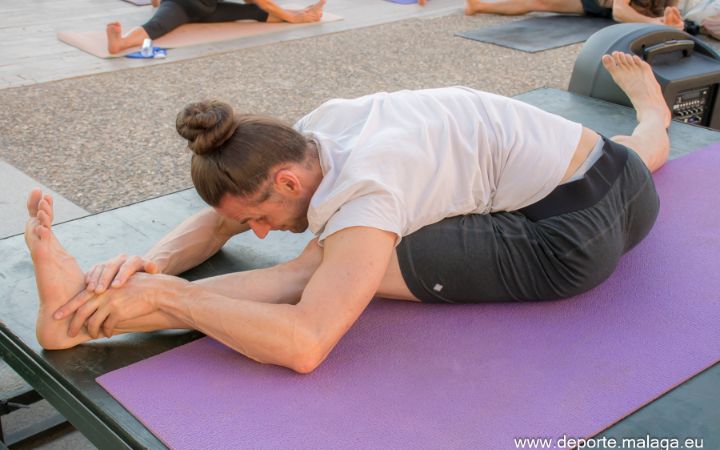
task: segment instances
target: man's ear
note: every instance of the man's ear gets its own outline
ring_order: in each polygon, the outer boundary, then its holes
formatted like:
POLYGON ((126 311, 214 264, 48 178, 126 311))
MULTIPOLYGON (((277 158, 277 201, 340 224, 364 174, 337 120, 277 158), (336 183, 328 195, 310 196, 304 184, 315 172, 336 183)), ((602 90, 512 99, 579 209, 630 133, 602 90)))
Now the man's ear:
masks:
POLYGON ((274 179, 275 185, 277 192, 293 195, 297 195, 300 191, 302 187, 302 184, 298 176, 290 169, 281 169, 276 172, 274 179))

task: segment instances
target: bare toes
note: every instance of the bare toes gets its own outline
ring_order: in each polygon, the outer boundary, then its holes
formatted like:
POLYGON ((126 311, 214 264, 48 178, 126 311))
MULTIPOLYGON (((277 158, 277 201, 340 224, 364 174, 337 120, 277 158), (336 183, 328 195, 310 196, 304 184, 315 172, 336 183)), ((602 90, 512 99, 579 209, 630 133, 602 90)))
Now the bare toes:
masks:
POLYGON ((42 197, 42 192, 39 188, 34 188, 30 193, 28 197, 27 203, 27 207, 28 211, 30 217, 36 217, 38 209, 38 204, 42 197))
POLYGON ((631 56, 625 53, 621 53, 620 57, 624 63, 622 64, 628 68, 630 68, 634 66, 631 56))
POLYGON ((42 225, 39 225, 35 227, 34 231, 36 235, 37 236, 42 240, 47 240, 50 236, 50 228, 46 226, 42 225))
POLYGON ((622 62, 620 58, 619 52, 613 52, 611 56, 612 59, 615 66, 617 67, 621 66, 622 62))
POLYGON ((38 207, 39 211, 42 211, 45 212, 51 219, 53 215, 52 200, 47 197, 45 197, 39 202, 38 207))
POLYGON ((42 205, 43 202, 41 202, 41 206, 37 214, 37 218, 39 222, 40 225, 48 227, 51 225, 51 216, 43 210, 42 205))
POLYGON ((641 69, 642 67, 642 60, 635 55, 633 54, 628 54, 628 62, 633 66, 641 69))

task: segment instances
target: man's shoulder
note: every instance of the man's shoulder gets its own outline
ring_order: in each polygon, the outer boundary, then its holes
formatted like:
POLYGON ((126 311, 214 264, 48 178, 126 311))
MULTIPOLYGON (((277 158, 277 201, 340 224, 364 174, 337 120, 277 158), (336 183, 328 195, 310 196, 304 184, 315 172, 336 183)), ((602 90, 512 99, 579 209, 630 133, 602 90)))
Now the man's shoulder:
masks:
POLYGON ((454 97, 492 97, 496 95, 464 86, 450 86, 445 87, 415 90, 400 90, 389 92, 382 91, 352 98, 337 98, 326 101, 298 121, 295 128, 301 131, 313 131, 320 129, 340 126, 349 122, 366 119, 372 114, 377 112, 377 108, 384 108, 389 105, 421 102, 425 99, 441 100, 454 97))

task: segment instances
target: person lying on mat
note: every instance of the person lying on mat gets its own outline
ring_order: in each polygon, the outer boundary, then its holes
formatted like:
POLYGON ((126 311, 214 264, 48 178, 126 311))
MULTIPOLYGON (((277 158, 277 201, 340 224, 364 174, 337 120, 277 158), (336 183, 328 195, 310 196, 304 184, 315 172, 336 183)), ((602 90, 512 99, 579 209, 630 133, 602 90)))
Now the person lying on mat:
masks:
POLYGON ((257 361, 285 366, 305 374, 320 364, 375 296, 433 303, 467 303, 545 301, 567 298, 595 288, 612 274, 620 257, 645 238, 655 221, 660 204, 650 175, 668 159, 670 114, 650 67, 636 56, 618 53, 603 56, 603 64, 634 104, 639 122, 632 135, 607 139, 581 125, 513 99, 460 87, 376 94, 349 100, 339 99, 326 102, 291 127, 273 118, 235 113, 229 105, 214 100, 187 105, 177 116, 177 129, 193 152, 191 172, 196 191, 211 207, 191 217, 158 242, 144 257, 122 255, 83 273, 74 258, 64 250, 52 231, 52 198, 36 189, 29 194, 26 239, 33 260, 41 305, 36 327, 39 343, 46 349, 68 348, 94 338, 127 332, 177 328, 197 329, 257 361), (191 282, 175 276, 207 260, 234 235, 250 230, 262 239, 272 230, 302 232, 309 228, 316 235, 297 258, 269 268, 239 272, 191 282))
POLYGON ((611 18, 619 22, 633 22, 663 24, 684 30, 684 20, 677 6, 678 0, 502 0, 496 1, 466 0, 465 14, 470 15, 481 13, 512 15, 520 15, 532 12, 551 12, 567 14, 582 14, 601 17, 611 18))
POLYGON ((241 20, 254 20, 262 22, 282 22, 299 23, 316 22, 321 19, 326 0, 320 0, 311 6, 301 10, 292 10, 279 7, 272 0, 255 0, 242 4, 217 0, 153 0, 153 6, 159 7, 150 20, 140 27, 135 27, 123 35, 121 26, 119 22, 114 22, 107 24, 106 29, 109 54, 116 54, 130 48, 142 45, 144 39, 150 38, 154 40, 187 23, 206 23, 229 22, 241 20))

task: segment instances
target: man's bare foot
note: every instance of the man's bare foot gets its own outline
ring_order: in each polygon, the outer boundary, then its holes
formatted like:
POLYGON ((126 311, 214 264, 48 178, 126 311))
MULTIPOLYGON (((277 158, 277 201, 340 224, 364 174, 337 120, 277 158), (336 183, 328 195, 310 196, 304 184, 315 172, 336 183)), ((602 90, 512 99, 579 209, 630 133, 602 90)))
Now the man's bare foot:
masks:
POLYGON ((113 22, 106 25, 106 31, 108 46, 108 51, 110 54, 114 54, 118 53, 124 49, 122 43, 122 31, 121 26, 119 22, 113 22))
POLYGON ((668 107, 663 97, 661 89, 649 65, 637 56, 614 51, 612 55, 603 55, 602 60, 604 66, 609 72, 616 83, 628 96, 636 111, 638 123, 631 136, 623 135, 613 136, 611 139, 632 149, 638 154, 650 171, 654 172, 664 165, 669 155, 669 138, 666 130, 670 126, 671 115, 668 107))
POLYGON ((637 56, 619 52, 613 52, 612 55, 603 55, 602 60, 604 66, 609 72, 615 82, 629 98, 636 110, 638 122, 648 119, 652 116, 657 116, 662 122, 665 128, 669 126, 671 119, 671 113, 663 97, 661 89, 652 71, 651 66, 637 56))
POLYGON ((38 188, 29 194, 27 205, 29 216, 25 229, 25 241, 30 251, 34 266, 40 304, 36 328, 37 340, 44 349, 61 349, 71 347, 89 339, 88 335, 82 331, 75 339, 67 336, 69 320, 56 320, 51 316, 57 309, 85 288, 84 275, 76 261, 60 244, 53 233, 51 226, 53 218, 53 203, 51 195, 43 194, 38 188))

